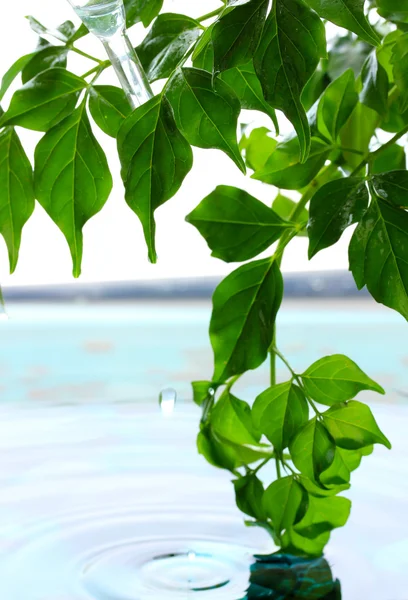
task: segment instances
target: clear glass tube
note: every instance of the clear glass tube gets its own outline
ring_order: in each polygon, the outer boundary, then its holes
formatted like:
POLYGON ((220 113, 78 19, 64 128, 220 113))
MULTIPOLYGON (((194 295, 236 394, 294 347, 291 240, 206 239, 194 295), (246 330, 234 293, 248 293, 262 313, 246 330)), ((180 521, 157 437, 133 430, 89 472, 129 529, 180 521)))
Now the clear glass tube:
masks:
POLYGON ((101 40, 103 44, 121 85, 132 107, 136 108, 151 98, 153 94, 143 68, 131 43, 126 33, 126 21, 123 0, 68 0, 89 31, 101 40))

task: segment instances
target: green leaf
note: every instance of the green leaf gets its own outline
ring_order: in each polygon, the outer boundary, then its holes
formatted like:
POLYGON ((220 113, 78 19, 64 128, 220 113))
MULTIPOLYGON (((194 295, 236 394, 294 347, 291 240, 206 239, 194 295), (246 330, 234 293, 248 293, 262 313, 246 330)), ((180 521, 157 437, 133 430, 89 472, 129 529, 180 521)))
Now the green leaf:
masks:
POLYGON ((269 440, 273 445, 276 451, 280 452, 287 448, 294 435, 308 420, 309 409, 306 399, 300 388, 291 382, 286 382, 271 387, 266 390, 257 397, 253 406, 252 413, 252 417, 256 428, 260 430, 269 440))
POLYGON ((372 177, 371 182, 377 196, 386 201, 400 207, 408 207, 408 171, 404 169, 405 170, 397 170, 385 173, 382 173, 372 177))
POLYGON ((395 0, 376 0, 376 5, 378 8, 378 13, 384 18, 390 21, 398 23, 408 23, 408 4, 407 0, 398 0, 397 4, 395 0))
POLYGON ((112 137, 116 137, 121 125, 125 119, 133 111, 123 90, 115 86, 101 85, 97 85, 90 88, 89 101, 89 108, 93 119, 103 132, 112 137))
POLYGON ((324 165, 332 149, 328 144, 317 138, 312 138, 309 156, 305 163, 301 163, 299 159, 299 145, 298 138, 294 138, 289 141, 279 144, 274 152, 270 155, 265 164, 260 170, 255 171, 251 177, 282 189, 293 189, 297 190, 304 187, 314 179, 324 165))
POLYGON ((408 108, 408 76, 407 72, 408 68, 408 32, 396 40, 392 52, 392 59, 394 79, 396 85, 400 92, 399 103, 399 111, 403 114, 408 108))
POLYGON ((76 32, 76 28, 74 24, 71 20, 67 20, 57 27, 57 31, 59 32, 65 37, 66 41, 70 41, 76 32))
POLYGON ((163 0, 124 0, 124 4, 126 13, 126 17, 127 27, 130 27, 137 23, 141 22, 146 28, 160 12, 163 4, 163 0))
POLYGON ((407 254, 408 232, 408 216, 407 212, 384 202, 379 198, 374 197, 369 208, 358 225, 353 235, 349 248, 349 256, 350 268, 359 290, 366 285, 369 291, 376 301, 396 310, 408 320, 408 269, 407 254))
POLYGON ((199 454, 203 455, 210 464, 218 468, 227 469, 232 471, 246 462, 238 456, 233 446, 219 440, 209 425, 200 431, 197 438, 197 447, 199 454))
POLYGON ((310 109, 320 97, 329 84, 331 80, 327 72, 328 59, 322 59, 311 77, 304 88, 301 95, 301 102, 306 111, 310 109))
POLYGON ((370 172, 373 174, 380 174, 392 171, 398 171, 405 170, 406 166, 406 157, 404 148, 396 143, 389 146, 376 156, 374 158, 371 164, 370 172))
POLYGON ((368 446, 365 448, 357 450, 348 450, 338 447, 336 447, 334 460, 330 467, 320 475, 320 481, 327 487, 336 489, 340 486, 342 486, 350 481, 351 472, 358 468, 367 447, 372 452, 374 446, 368 446))
POLYGON ((366 105, 383 117, 388 113, 388 90, 389 86, 387 73, 378 61, 375 49, 369 56, 364 64, 361 75, 363 85, 363 89, 360 93, 360 102, 366 105))
POLYGON ((319 251, 336 243, 346 228, 360 220, 368 206, 369 196, 363 177, 349 177, 329 182, 321 187, 314 195, 310 203, 308 228, 309 244, 309 259, 316 255, 319 251))
POLYGON ((66 237, 72 256, 74 277, 80 276, 83 244, 82 229, 88 220, 102 209, 112 189, 112 179, 104 152, 92 132, 83 102, 78 109, 52 129, 40 140, 35 152, 35 189, 37 200, 66 237))
MULTIPOLYGON (((291 554, 297 555, 300 554, 310 557, 317 556, 321 556, 324 548, 330 539, 330 532, 325 532, 312 539, 303 537, 292 528, 288 528, 282 536, 282 544, 283 550, 291 554)), ((319 588, 317 594, 321 594, 319 588)))
POLYGON ((8 70, 4 75, 1 81, 0 90, 0 103, 4 96, 15 79, 36 54, 36 52, 34 52, 21 57, 17 60, 8 70))
POLYGON ((61 68, 52 68, 39 74, 14 93, 8 110, 0 120, 0 126, 9 125, 17 125, 39 131, 47 131, 62 120, 74 110, 81 91, 87 86, 87 81, 61 68))
POLYGON ((86 26, 82 23, 81 24, 78 29, 74 32, 72 36, 69 40, 70 43, 74 43, 76 41, 88 35, 89 31, 86 26))
POLYGON ((307 2, 318 14, 321 18, 326 19, 338 26, 349 30, 355 33, 366 42, 375 46, 379 45, 380 39, 375 31, 368 22, 364 12, 364 0, 339 0, 335 2, 329 2, 326 0, 307 0, 307 2))
POLYGON ((210 391, 213 385, 211 381, 202 380, 200 381, 196 381, 192 382, 193 394, 193 399, 196 404, 200 406, 206 401, 209 396, 213 396, 213 392, 210 391))
POLYGON ((125 185, 127 203, 138 216, 142 224, 151 262, 156 263, 154 211, 175 195, 192 166, 193 160, 191 147, 176 127, 172 111, 167 99, 158 95, 135 110, 123 123, 118 133, 118 150, 122 168, 121 174, 125 185))
POLYGON ((336 36, 330 48, 327 69, 329 77, 334 80, 341 76, 349 67, 353 70, 355 77, 359 76, 364 63, 367 57, 372 50, 372 46, 361 40, 348 31, 347 34, 336 36))
POLYGON ((284 530, 289 528, 302 519, 304 510, 302 511, 305 492, 301 485, 291 475, 274 481, 266 490, 263 497, 263 508, 267 515, 272 521, 275 531, 279 534, 284 530))
POLYGON ((371 379, 348 357, 340 354, 336 354, 319 359, 314 363, 301 375, 306 391, 313 399, 322 404, 330 406, 339 402, 344 402, 351 399, 358 393, 363 390, 371 390, 383 394, 385 393, 382 387, 371 379))
POLYGON ((272 119, 277 132, 279 129, 274 109, 264 99, 261 85, 254 69, 253 62, 251 62, 229 70, 225 72, 221 75, 221 79, 227 83, 232 88, 239 99, 243 109, 260 111, 266 114, 272 119))
POLYGON ((214 54, 214 73, 217 74, 233 67, 244 65, 253 58, 255 52, 258 46, 265 20, 269 2, 268 0, 249 0, 249 1, 230 10, 225 10, 212 29, 212 42, 214 54))
POLYGON ((333 406, 323 414, 324 423, 334 440, 337 446, 350 450, 356 450, 377 443, 382 444, 391 450, 391 444, 379 428, 368 406, 357 401, 351 401, 346 404, 340 404, 333 406))
POLYGON ((49 33, 49 30, 36 19, 33 16, 29 15, 25 17, 27 19, 32 30, 39 35, 42 36, 45 34, 49 33))
POLYGON ((213 309, 210 326, 210 335, 215 361, 214 381, 223 382, 232 376, 258 367, 265 360, 272 341, 275 319, 283 296, 283 283, 281 274, 277 263, 268 258, 243 265, 226 277, 215 290, 213 298, 213 309))
POLYGON ((13 273, 17 264, 22 232, 23 227, 31 215, 34 209, 34 197, 32 168, 19 139, 13 128, 9 127, 0 131, 0 154, 1 158, 0 167, 0 232, 4 238, 8 249, 10 268, 10 272, 13 273))
POLYGON ((342 527, 346 524, 350 514, 351 508, 351 501, 343 497, 337 497, 319 498, 310 496, 308 508, 306 513, 301 521, 294 526, 295 531, 306 538, 313 539, 326 532, 329 532, 336 528, 342 527))
POLYGON ((236 262, 245 261, 255 257, 274 243, 291 224, 284 221, 270 208, 243 190, 228 186, 219 186, 202 201, 186 218, 187 222, 195 226, 207 242, 212 252, 212 256, 228 262, 236 262))
POLYGON ((266 515, 262 505, 262 501, 264 493, 264 489, 260 480, 253 474, 249 474, 233 481, 235 492, 236 503, 239 509, 244 513, 260 521, 266 521, 266 515))
POLYGON ((281 110, 292 123, 299 137, 300 155, 301 162, 305 162, 310 150, 310 131, 305 111, 301 102, 302 91, 318 65, 320 59, 326 56, 325 30, 322 21, 300 0, 276 0, 268 17, 258 50, 255 55, 254 64, 263 89, 265 100, 275 108, 281 110))
POLYGON ((251 417, 251 409, 247 403, 237 398, 228 392, 224 392, 213 408, 211 418, 211 424, 213 429, 217 435, 235 444, 244 445, 254 445, 259 442, 261 435, 254 426, 251 417))
POLYGON ((317 118, 319 131, 330 139, 336 141, 338 134, 349 118, 355 107, 358 101, 358 95, 355 88, 355 83, 353 71, 349 68, 338 79, 334 81, 326 88, 319 103, 318 114, 317 118))
POLYGON ((40 73, 54 67, 60 67, 65 69, 67 65, 68 48, 64 46, 57 46, 47 45, 46 47, 36 52, 29 62, 24 67, 22 71, 22 81, 24 85, 40 73))
POLYGON ((314 418, 307 423, 296 435, 291 441, 289 447, 293 462, 299 471, 319 486, 320 482, 319 478, 321 473, 327 470, 333 462, 335 453, 335 445, 324 426, 314 418))
POLYGON ((225 152, 244 173, 245 166, 239 151, 236 132, 240 107, 239 99, 224 81, 216 80, 213 87, 211 75, 205 71, 193 68, 183 68, 178 71, 172 79, 167 94, 174 111, 177 124, 189 143, 200 148, 216 148, 225 152))
MULTIPOLYGON (((317 497, 330 497, 347 490, 351 487, 349 483, 345 483, 343 479, 339 480, 337 484, 333 476, 333 473, 339 474, 334 470, 338 467, 337 458, 339 448, 335 447, 333 461, 329 467, 321 473, 319 477, 320 481, 325 487, 318 487, 321 485, 315 483, 307 477, 300 475, 299 479, 301 484, 306 490, 310 494, 317 497)), ((349 469, 346 477, 350 477, 349 469)))
POLYGON ((402 36, 405 34, 399 30, 394 30, 389 33, 383 38, 381 46, 377 50, 377 57, 379 64, 385 69, 390 83, 394 81, 393 76, 393 68, 392 59, 395 42, 402 36))
POLYGON ((137 54, 145 70, 149 80, 152 82, 162 78, 166 78, 170 76, 193 43, 195 42, 202 32, 202 26, 195 20, 183 15, 171 13, 165 13, 158 16, 148 34, 141 44, 136 48, 137 54))
POLYGON ((192 55, 192 62, 194 67, 205 70, 211 73, 213 72, 214 59, 214 55, 212 41, 211 37, 212 33, 215 23, 206 28, 204 32, 201 36, 196 45, 192 55))
POLYGON ((260 170, 263 168, 267 160, 276 148, 278 143, 270 136, 271 132, 265 127, 254 128, 250 133, 248 138, 245 134, 240 140, 240 149, 245 151, 245 161, 248 166, 255 171, 260 170))
MULTIPOLYGON (((361 152, 364 156, 368 151, 370 142, 380 119, 379 115, 374 111, 365 105, 358 102, 346 124, 345 124, 340 133, 340 137, 341 145, 345 148, 350 148, 361 152)), ((361 163, 361 156, 355 153, 343 152, 343 155, 350 169, 354 169, 361 163)))

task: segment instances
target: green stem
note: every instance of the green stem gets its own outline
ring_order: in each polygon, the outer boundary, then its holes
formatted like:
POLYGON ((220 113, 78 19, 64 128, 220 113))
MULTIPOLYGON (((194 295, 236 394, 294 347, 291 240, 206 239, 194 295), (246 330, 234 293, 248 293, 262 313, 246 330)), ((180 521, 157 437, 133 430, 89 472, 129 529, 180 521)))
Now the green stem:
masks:
POLYGON ((364 152, 362 151, 350 148, 342 147, 343 146, 338 146, 337 149, 343 152, 351 153, 359 155, 364 156, 364 152))
POLYGON ((396 134, 387 142, 381 146, 381 147, 374 151, 369 153, 357 166, 352 172, 350 176, 354 176, 370 161, 392 145, 408 132, 408 126, 407 126, 396 134))
POLYGON ((99 64, 99 65, 103 65, 105 61, 101 60, 100 59, 89 54, 79 49, 72 45, 67 45, 67 48, 72 51, 82 56, 99 64))
POLYGON ((239 380, 242 375, 243 374, 240 374, 235 376, 226 384, 225 391, 229 392, 234 384, 239 380))
POLYGON ((272 457, 267 457, 269 458, 264 459, 255 469, 250 472, 255 475, 256 474, 270 461, 272 457))
POLYGON ((221 7, 210 12, 205 14, 197 19, 196 20, 201 23, 202 22, 220 14, 224 9, 224 6, 221 7))
POLYGON ((275 459, 276 469, 277 477, 279 480, 282 476, 281 473, 280 460, 276 455, 275 459))
POLYGON ((293 377, 296 381, 299 386, 302 390, 310 405, 316 414, 316 415, 321 416, 321 413, 316 406, 314 402, 308 395, 305 390, 301 379, 297 373, 293 369, 283 354, 276 348, 274 348, 275 353, 282 361, 288 369, 293 377))
POLYGON ((99 76, 101 72, 110 66, 111 66, 110 60, 106 60, 101 63, 101 64, 94 67, 82 75, 80 77, 85 78, 95 73, 98 73, 98 77, 99 76))

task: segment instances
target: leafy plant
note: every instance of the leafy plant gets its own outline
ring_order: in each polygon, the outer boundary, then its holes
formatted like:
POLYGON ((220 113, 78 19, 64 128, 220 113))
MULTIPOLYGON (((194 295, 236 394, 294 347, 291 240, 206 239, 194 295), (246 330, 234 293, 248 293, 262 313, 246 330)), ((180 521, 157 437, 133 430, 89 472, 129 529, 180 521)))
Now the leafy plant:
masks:
MULTIPOLYGON (((213 376, 193 383, 194 400, 203 409, 197 448, 211 464, 232 472, 237 505, 250 519, 249 524, 263 526, 286 555, 320 556, 334 528, 345 525, 352 503, 340 494, 349 488, 351 474, 378 443, 390 449, 390 442, 379 429, 369 407, 354 398, 362 390, 385 392, 346 355, 325 356, 300 373, 294 370, 278 348, 276 320, 284 292, 280 266, 284 251, 294 237, 308 234, 310 258, 336 243, 348 227, 356 224, 349 248, 350 268, 358 288, 366 287, 376 300, 408 317, 408 190, 404 140, 408 127, 407 11, 395 8, 389 0, 373 0, 366 14, 363 0, 224 0, 218 8, 200 18, 162 13, 162 1, 125 0, 128 27, 138 23, 151 27, 137 50, 150 81, 165 79, 162 92, 132 112, 121 88, 96 84, 110 62, 88 54, 76 46, 88 31, 69 22, 52 31, 30 16, 30 26, 41 36, 36 50, 16 61, 1 80, 0 102, 18 76, 23 81, 0 116, 0 230, 9 250, 11 272, 17 265, 21 234, 37 199, 66 237, 73 259, 74 277, 81 272, 82 226, 104 206, 112 186, 108 162, 92 130, 93 123, 117 141, 126 201, 142 222, 150 260, 156 262, 154 211, 174 196, 193 165, 192 146, 222 150, 242 172, 273 187, 270 207, 241 189, 220 184, 186 218, 205 238, 214 257, 229 262, 244 262, 221 282, 214 293, 210 335, 214 356, 213 376), (270 386, 249 404, 233 395, 232 387, 245 372, 258 367, 270 356, 270 386), (236 136, 241 109, 261 111, 271 119, 272 130, 262 127, 236 136), (45 132, 36 149, 34 173, 16 131, 15 126, 45 132), (67 70, 67 54, 77 52, 95 64, 81 77, 67 70), (276 466, 276 478, 264 488, 262 468, 272 460, 276 466), (288 369, 288 381, 276 383, 276 358, 281 359, 288 369), (326 20, 341 28, 326 44, 326 20), (283 113, 294 128, 283 136, 279 134, 283 113)), ((333 588, 330 574, 325 593, 333 588)))

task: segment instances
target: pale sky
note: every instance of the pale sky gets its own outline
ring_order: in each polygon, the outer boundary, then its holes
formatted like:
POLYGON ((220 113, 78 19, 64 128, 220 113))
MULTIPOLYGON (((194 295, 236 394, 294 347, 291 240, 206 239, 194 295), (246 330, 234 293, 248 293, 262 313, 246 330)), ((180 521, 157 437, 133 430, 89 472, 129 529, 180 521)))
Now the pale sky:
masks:
MULTIPOLYGON (((158 264, 149 265, 141 226, 136 216, 125 203, 114 141, 95 128, 94 130, 107 155, 114 179, 114 189, 104 209, 84 227, 84 253, 81 281, 105 281, 218 275, 227 273, 237 266, 212 258, 206 243, 195 228, 185 223, 184 218, 199 202, 219 184, 234 185, 245 189, 261 200, 270 203, 276 193, 276 189, 242 175, 232 161, 220 151, 194 149, 194 166, 177 195, 156 212, 158 264)), ((8 274, 8 260, 4 242, 0 237, 0 281, 2 285, 17 285, 68 282, 72 281, 70 255, 65 239, 38 203, 34 213, 24 229, 19 264, 13 277, 8 274)), ((30 29, 24 15, 31 14, 50 27, 56 26, 66 19, 77 20, 66 0, 18 0, 7 4, 7 19, 0 20, 0 74, 4 73, 17 58, 32 51, 36 44, 37 36, 30 29)), ((335 246, 318 254, 311 262, 307 261, 307 242, 305 238, 294 240, 286 251, 283 263, 283 271, 319 270, 347 268, 347 235, 335 246)), ((218 6, 219 2, 208 0, 165 0, 165 10, 199 16, 218 6)), ((19 134, 30 157, 41 134, 19 129, 19 134)), ((89 36, 78 44, 83 49, 103 57, 103 47, 89 36)), ((243 112, 243 120, 247 123, 256 120, 257 125, 271 126, 267 117, 259 113, 243 112)), ((79 74, 91 66, 86 60, 75 55, 68 66, 79 74)), ((143 26, 137 26, 131 40, 138 44, 144 35, 143 26)), ((104 76, 103 82, 118 85, 111 68, 104 76)), ((9 93, 3 102, 3 108, 7 108, 9 93)))

